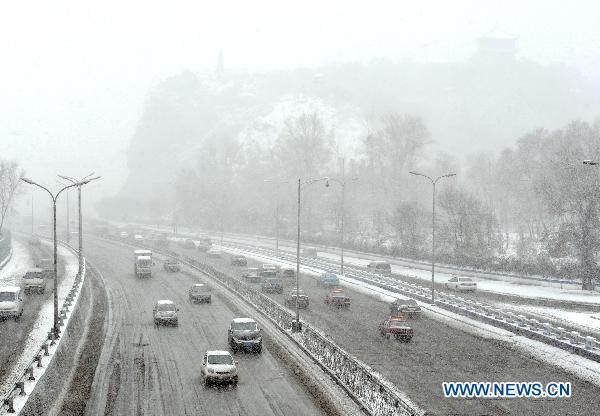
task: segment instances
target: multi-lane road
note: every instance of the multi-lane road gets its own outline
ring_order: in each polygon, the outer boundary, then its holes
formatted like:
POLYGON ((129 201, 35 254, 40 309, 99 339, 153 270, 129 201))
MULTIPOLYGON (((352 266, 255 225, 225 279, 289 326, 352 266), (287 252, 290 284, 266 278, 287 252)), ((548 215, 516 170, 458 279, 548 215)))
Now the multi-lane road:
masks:
POLYGON ((86 256, 102 276, 107 290, 110 308, 107 335, 96 375, 96 384, 86 410, 87 415, 315 415, 323 414, 310 394, 300 385, 286 365, 264 348, 261 354, 235 354, 238 361, 239 381, 238 386, 204 386, 200 376, 200 366, 204 351, 211 349, 227 349, 227 326, 235 314, 217 291, 213 295, 213 301, 210 305, 189 303, 187 291, 191 284, 207 280, 204 276, 192 272, 168 273, 162 270, 162 263, 157 256, 152 278, 140 280, 133 275, 132 249, 93 238, 86 238, 86 256), (179 327, 155 327, 152 317, 152 308, 157 299, 169 299, 176 302, 179 309, 179 327))
MULTIPOLYGON (((600 410, 600 388, 519 350, 509 343, 477 336, 449 326, 427 315, 411 322, 415 330, 413 341, 407 344, 383 339, 377 334, 377 324, 389 315, 389 305, 371 296, 350 290, 351 302, 350 310, 338 310, 323 303, 327 290, 317 285, 315 277, 302 275, 300 280, 303 289, 309 296, 311 301, 310 308, 302 313, 304 319, 322 329, 338 344, 385 376, 419 405, 433 414, 498 415, 588 415, 593 409, 600 410), (514 400, 466 399, 448 399, 443 397, 442 385, 443 381, 524 381, 538 381, 544 383, 555 381, 567 381, 572 383, 573 395, 570 399, 550 400, 518 399, 514 400)), ((228 256, 220 260, 209 258, 195 250, 175 249, 190 256, 194 256, 234 276, 240 276, 241 268, 230 265, 228 256)), ((269 296, 283 304, 284 296, 276 294, 269 296)), ((258 262, 250 261, 249 266, 256 266, 258 262)))

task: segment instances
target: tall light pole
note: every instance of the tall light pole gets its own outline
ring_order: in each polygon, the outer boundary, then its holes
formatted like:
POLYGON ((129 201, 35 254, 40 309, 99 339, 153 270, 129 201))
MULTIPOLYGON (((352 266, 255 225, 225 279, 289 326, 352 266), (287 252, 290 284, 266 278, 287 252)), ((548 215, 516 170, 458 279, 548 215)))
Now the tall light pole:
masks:
POLYGON ((83 178, 79 180, 74 179, 74 178, 62 175, 57 175, 61 178, 69 181, 78 188, 78 230, 78 241, 79 245, 78 252, 78 272, 81 277, 83 270, 83 241, 82 237, 83 233, 82 226, 82 220, 81 187, 86 184, 92 181, 100 178, 100 176, 90 177, 90 176, 94 175, 94 171, 83 178))
POLYGON ((439 176, 434 179, 428 176, 414 171, 410 171, 409 173, 415 175, 425 177, 431 181, 433 190, 432 201, 433 208, 432 209, 432 248, 431 261, 432 267, 431 271, 432 275, 432 285, 431 289, 432 297, 432 304, 436 303, 435 302, 435 288, 434 284, 435 282, 434 278, 435 268, 435 230, 436 224, 435 219, 436 185, 438 181, 442 178, 446 178, 456 176, 456 174, 452 173, 447 174, 439 176))
POLYGON ((25 177, 20 177, 21 180, 29 184, 34 185, 48 192, 52 200, 53 212, 53 239, 54 245, 53 250, 54 258, 54 262, 53 266, 54 270, 54 288, 53 292, 54 300, 54 314, 53 335, 56 340, 59 336, 60 330, 58 322, 58 289, 57 266, 57 246, 56 223, 56 201, 58 196, 65 190, 78 184, 74 184, 68 185, 59 190, 55 195, 45 187, 25 177))
POLYGON ((278 180, 264 179, 264 182, 274 183, 276 187, 276 195, 275 218, 275 235, 276 239, 275 241, 276 257, 279 257, 279 211, 280 201, 279 186, 280 184, 289 183, 289 181, 285 180, 278 180))
POLYGON ((302 182, 301 178, 298 179, 297 192, 297 250, 296 273, 296 319, 292 326, 292 332, 298 332, 302 330, 301 325, 299 317, 299 305, 298 301, 299 297, 300 251, 300 225, 301 203, 301 190, 304 186, 312 184, 318 182, 322 181, 326 181, 326 187, 329 187, 328 177, 325 177, 317 179, 310 179, 302 182))
MULTIPOLYGON (((342 276, 344 273, 344 231, 345 209, 345 188, 348 181, 345 177, 345 172, 344 168, 345 162, 342 158, 342 179, 330 178, 329 181, 338 183, 341 187, 342 193, 341 216, 341 238, 340 245, 341 249, 340 264, 340 272, 342 276)), ((354 177, 349 179, 350 181, 354 181, 358 180, 358 177, 354 177)))

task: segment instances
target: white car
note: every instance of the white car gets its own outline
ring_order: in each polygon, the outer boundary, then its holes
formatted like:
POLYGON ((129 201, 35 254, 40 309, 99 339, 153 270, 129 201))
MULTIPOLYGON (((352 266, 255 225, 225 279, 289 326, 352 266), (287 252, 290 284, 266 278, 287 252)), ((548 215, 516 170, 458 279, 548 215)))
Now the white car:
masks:
POLYGON ((23 315, 23 298, 20 287, 16 286, 7 286, 5 287, 0 287, 0 319, 13 318, 16 322, 23 315))
POLYGON ((130 237, 129 236, 128 232, 123 231, 119 233, 119 237, 122 239, 126 239, 130 237))
POLYGON ((238 375, 236 366, 237 362, 233 360, 232 355, 227 351, 213 350, 215 351, 207 351, 204 355, 201 370, 201 374, 205 385, 207 385, 211 382, 230 382, 236 385, 238 381, 238 375))
POLYGON ((477 288, 477 284, 472 278, 468 277, 453 277, 445 283, 445 289, 452 289, 456 291, 475 291, 477 288))

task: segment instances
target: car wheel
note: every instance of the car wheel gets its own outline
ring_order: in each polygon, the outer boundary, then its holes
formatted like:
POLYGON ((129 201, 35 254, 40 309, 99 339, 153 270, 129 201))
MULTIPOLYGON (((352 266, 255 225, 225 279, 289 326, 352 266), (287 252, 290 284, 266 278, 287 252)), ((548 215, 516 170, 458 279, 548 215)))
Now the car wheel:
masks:
POLYGON ((235 377, 232 381, 232 385, 235 386, 237 386, 238 382, 238 377, 235 377))
POLYGON ((256 352, 259 353, 261 353, 262 349, 262 342, 261 345, 260 343, 256 349, 256 352))
POLYGON ((389 333, 387 334, 385 334, 386 339, 389 340, 391 339, 391 337, 389 333))

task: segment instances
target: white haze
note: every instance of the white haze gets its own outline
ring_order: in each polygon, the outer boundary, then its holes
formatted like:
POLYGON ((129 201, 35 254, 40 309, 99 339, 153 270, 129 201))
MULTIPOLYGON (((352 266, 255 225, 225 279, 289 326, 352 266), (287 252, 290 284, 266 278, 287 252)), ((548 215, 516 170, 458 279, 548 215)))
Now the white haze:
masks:
POLYGON ((497 29, 518 37, 519 56, 543 63, 561 63, 597 80, 600 63, 600 7, 595 1, 579 1, 568 4, 561 1, 398 1, 360 2, 311 0, 302 2, 262 1, 219 2, 179 1, 29 1, 3 2, 0 13, 0 113, 1 158, 17 159, 31 177, 52 185, 54 174, 84 175, 93 170, 103 175, 103 181, 96 183, 95 199, 103 193, 116 193, 127 175, 124 152, 142 111, 145 94, 160 80, 188 69, 204 73, 215 68, 219 49, 223 51, 226 68, 253 71, 355 61, 367 62, 377 57, 422 62, 442 62, 463 60, 474 52, 478 37, 497 29))

